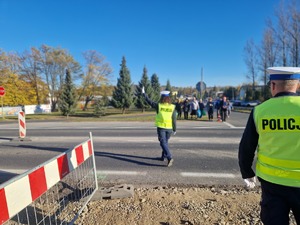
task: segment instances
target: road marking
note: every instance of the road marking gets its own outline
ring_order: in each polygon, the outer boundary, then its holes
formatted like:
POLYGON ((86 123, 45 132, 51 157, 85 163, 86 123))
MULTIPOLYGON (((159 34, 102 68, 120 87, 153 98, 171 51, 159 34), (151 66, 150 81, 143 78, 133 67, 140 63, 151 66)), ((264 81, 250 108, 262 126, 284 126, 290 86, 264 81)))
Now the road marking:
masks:
MULTIPOLYGON (((183 177, 203 177, 222 178, 234 178, 238 177, 238 175, 227 173, 206 173, 188 172, 182 172, 179 174, 183 177)), ((123 171, 105 170, 101 171, 97 170, 97 174, 100 175, 119 175, 134 176, 139 175, 146 176, 147 174, 147 172, 129 171, 123 171)))
POLYGON ((227 122, 224 122, 224 124, 225 124, 231 128, 237 128, 235 126, 227 122))
POLYGON ((143 176, 147 175, 147 172, 130 171, 117 171, 103 170, 99 171, 101 170, 97 170, 97 174, 104 175, 125 175, 130 176, 135 175, 133 176, 137 175, 141 175, 143 176))
MULTIPOLYGON (((188 172, 182 172, 181 171, 180 176, 184 177, 199 178, 217 178, 234 179, 238 177, 239 177, 239 175, 228 173, 208 173, 188 172)), ((145 176, 149 173, 146 171, 127 171, 107 170, 97 170, 97 177, 100 179, 104 179, 108 176, 106 175, 119 176, 145 176)), ((28 170, 16 169, 7 169, 0 171, 0 175, 4 175, 12 173, 15 174, 21 174, 27 171, 28 170)))
POLYGON ((188 172, 180 172, 181 176, 186 177, 205 177, 222 178, 236 178, 237 176, 233 174, 221 173, 204 173, 188 172))

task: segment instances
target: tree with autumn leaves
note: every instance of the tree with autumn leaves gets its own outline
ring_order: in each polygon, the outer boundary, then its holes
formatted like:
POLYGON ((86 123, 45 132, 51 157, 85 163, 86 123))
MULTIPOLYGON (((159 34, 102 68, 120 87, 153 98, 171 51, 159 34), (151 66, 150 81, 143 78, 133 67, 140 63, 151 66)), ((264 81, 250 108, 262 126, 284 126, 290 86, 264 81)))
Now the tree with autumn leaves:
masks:
MULTIPOLYGON (((37 98, 35 85, 31 82, 28 82, 28 78, 24 74, 20 73, 20 60, 15 54, 7 53, 0 51, 0 85, 4 87, 6 93, 4 97, 3 96, 3 101, 4 105, 9 106, 25 105, 36 104, 38 100, 37 98)), ((39 91, 40 98, 43 99, 44 102, 47 101, 47 94, 46 87, 45 83, 38 79, 37 78, 36 83, 40 90, 39 91)))
POLYGON ((109 82, 109 77, 112 73, 112 69, 103 56, 95 51, 89 51, 83 54, 86 60, 86 71, 82 71, 82 67, 67 50, 59 47, 51 47, 44 44, 38 48, 33 47, 28 51, 21 53, 7 53, 1 50, 0 51, 0 86, 4 87, 6 91, 4 99, 4 105, 9 106, 36 104, 46 104, 51 103, 53 112, 56 108, 57 103, 61 97, 62 91, 64 84, 65 70, 67 69, 72 75, 72 79, 77 85, 76 90, 79 101, 83 95, 87 98, 87 103, 92 100, 94 95, 111 95, 111 88, 109 82))

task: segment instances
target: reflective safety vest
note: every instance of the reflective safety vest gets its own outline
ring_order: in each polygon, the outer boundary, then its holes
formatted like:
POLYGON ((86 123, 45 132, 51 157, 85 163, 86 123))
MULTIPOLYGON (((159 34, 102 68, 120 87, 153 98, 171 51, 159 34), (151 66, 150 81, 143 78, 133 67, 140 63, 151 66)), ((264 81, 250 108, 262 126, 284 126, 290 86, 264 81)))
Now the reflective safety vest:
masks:
POLYGON ((164 103, 166 104, 159 103, 158 106, 158 111, 156 116, 155 125, 158 127, 168 129, 172 129, 172 115, 176 105, 170 104, 164 103))
POLYGON ((254 119, 259 136, 257 154, 256 171, 256 175, 269 182, 286 186, 300 187, 300 96, 284 96, 272 98, 260 105, 255 107, 254 112, 254 119))

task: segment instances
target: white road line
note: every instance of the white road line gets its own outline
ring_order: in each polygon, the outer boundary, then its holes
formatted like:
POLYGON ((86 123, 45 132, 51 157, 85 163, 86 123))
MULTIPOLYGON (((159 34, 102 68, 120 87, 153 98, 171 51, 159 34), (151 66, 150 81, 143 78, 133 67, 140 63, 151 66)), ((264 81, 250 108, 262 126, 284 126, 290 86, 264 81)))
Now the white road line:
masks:
POLYGON ((224 122, 224 124, 225 124, 231 128, 237 128, 235 126, 227 122, 224 122))
POLYGON ((204 173, 188 172, 181 172, 180 175, 184 177, 205 177, 222 178, 236 178, 237 176, 233 174, 221 173, 204 173))
MULTIPOLYGON (((201 177, 224 178, 231 178, 233 179, 238 177, 238 175, 227 173, 206 173, 188 172, 182 172, 179 174, 183 177, 201 177)), ((146 176, 148 172, 144 171, 139 172, 137 171, 123 171, 105 170, 101 171, 97 170, 97 174, 100 175, 118 175, 135 176, 139 175, 146 176)))
MULTIPOLYGON (((240 176, 236 174, 226 173, 208 173, 188 172, 181 172, 179 176, 186 177, 211 178, 227 178, 234 179, 240 176)), ((118 176, 145 176, 149 173, 146 171, 127 171, 109 170, 97 170, 97 176, 117 175, 118 176)), ((3 174, 1 175, 12 173, 17 174, 21 174, 27 171, 28 170, 16 169, 4 169, 1 171, 0 169, 0 175, 3 174)))
POLYGON ((147 172, 130 171, 117 171, 103 170, 99 171, 101 170, 97 170, 97 174, 102 175, 125 175, 129 176, 128 175, 130 176, 135 175, 133 176, 138 175, 146 176, 147 174, 147 172))

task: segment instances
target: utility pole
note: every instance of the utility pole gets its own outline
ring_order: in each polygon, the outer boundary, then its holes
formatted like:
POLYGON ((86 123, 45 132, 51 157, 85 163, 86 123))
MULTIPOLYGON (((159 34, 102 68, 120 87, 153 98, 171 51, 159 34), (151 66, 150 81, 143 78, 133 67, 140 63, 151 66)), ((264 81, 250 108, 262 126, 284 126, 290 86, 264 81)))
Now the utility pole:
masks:
POLYGON ((203 92, 202 87, 204 87, 203 82, 203 67, 201 67, 201 75, 200 88, 200 99, 202 99, 202 90, 203 92))

